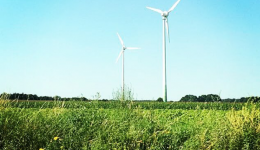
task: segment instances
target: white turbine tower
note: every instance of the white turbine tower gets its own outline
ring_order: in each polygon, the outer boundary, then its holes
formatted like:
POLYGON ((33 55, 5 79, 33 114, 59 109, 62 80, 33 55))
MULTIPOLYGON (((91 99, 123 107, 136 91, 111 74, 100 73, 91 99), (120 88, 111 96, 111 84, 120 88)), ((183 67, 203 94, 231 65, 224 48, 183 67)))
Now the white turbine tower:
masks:
POLYGON ((117 63, 122 54, 122 100, 124 100, 124 53, 126 49, 131 50, 139 49, 141 48, 131 47, 127 47, 125 46, 123 41, 118 33, 117 34, 122 46, 122 49, 116 61, 117 63))
POLYGON ((167 88, 166 71, 166 43, 165 38, 166 40, 165 33, 165 26, 166 26, 168 38, 170 42, 169 32, 168 19, 168 17, 170 12, 174 10, 174 9, 178 4, 180 1, 181 0, 177 0, 177 1, 168 11, 164 11, 157 9, 149 7, 147 7, 147 8, 152 10, 161 14, 163 22, 163 98, 164 102, 167 102, 167 88))

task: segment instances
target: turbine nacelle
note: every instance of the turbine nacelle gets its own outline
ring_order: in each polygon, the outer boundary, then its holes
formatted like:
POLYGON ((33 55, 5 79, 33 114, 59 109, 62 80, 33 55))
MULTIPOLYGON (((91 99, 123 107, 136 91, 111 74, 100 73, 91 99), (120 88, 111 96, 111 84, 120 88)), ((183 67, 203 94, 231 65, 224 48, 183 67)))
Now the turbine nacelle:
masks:
POLYGON ((117 63, 118 61, 121 56, 122 54, 123 56, 123 52, 127 49, 132 50, 139 49, 141 48, 131 47, 127 47, 125 46, 123 41, 119 34, 117 33, 119 39, 122 46, 122 49, 116 61, 117 63))
POLYGON ((175 4, 167 11, 163 11, 159 9, 148 7, 147 8, 156 12, 160 13, 165 24, 169 41, 170 42, 169 28, 168 21, 168 17, 171 11, 173 11, 176 6, 177 6, 180 1, 181 0, 177 0, 177 2, 175 2, 175 4))
POLYGON ((169 14, 169 11, 165 11, 162 13, 161 14, 163 18, 167 18, 169 14))

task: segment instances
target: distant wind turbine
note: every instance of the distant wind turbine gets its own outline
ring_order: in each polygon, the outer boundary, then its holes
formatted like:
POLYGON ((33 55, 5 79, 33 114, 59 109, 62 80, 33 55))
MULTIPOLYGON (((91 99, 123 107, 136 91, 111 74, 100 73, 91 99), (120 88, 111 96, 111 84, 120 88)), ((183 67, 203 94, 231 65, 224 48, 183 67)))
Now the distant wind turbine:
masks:
POLYGON ((181 0, 177 0, 177 1, 168 11, 164 11, 157 9, 149 7, 146 7, 151 10, 152 10, 161 14, 163 22, 163 98, 164 102, 167 102, 167 88, 166 71, 166 43, 165 38, 166 40, 165 33, 165 26, 166 26, 168 38, 170 43, 169 28, 168 21, 168 17, 170 12, 173 11, 180 1, 181 0))
POLYGON ((122 54, 122 100, 124 100, 124 53, 126 49, 131 50, 139 49, 141 48, 131 47, 127 47, 125 46, 123 41, 119 34, 117 32, 117 34, 122 46, 122 49, 116 61, 117 63, 122 54))

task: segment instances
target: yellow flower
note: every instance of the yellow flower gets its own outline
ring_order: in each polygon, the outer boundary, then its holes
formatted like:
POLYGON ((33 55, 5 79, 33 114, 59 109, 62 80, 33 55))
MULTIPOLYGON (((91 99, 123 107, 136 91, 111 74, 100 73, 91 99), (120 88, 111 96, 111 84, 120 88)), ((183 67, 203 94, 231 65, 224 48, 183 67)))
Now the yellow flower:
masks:
POLYGON ((54 137, 54 139, 55 141, 59 139, 59 137, 54 137))
POLYGON ((41 150, 45 150, 42 148, 38 149, 41 150))
POLYGON ((61 146, 60 149, 63 149, 64 147, 65 146, 61 146))

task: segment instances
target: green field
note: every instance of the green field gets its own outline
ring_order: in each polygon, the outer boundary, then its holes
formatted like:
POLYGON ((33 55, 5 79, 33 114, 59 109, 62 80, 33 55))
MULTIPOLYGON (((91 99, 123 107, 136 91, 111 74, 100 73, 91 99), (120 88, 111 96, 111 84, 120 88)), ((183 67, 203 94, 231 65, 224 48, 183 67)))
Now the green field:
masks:
POLYGON ((72 149, 70 150, 85 149, 155 149, 153 150, 165 149, 260 149, 260 113, 258 104, 244 103, 171 103, 145 102, 124 102, 116 101, 102 102, 98 101, 86 102, 23 102, 0 100, 0 149, 8 149, 37 150, 42 149, 49 150, 72 149))

